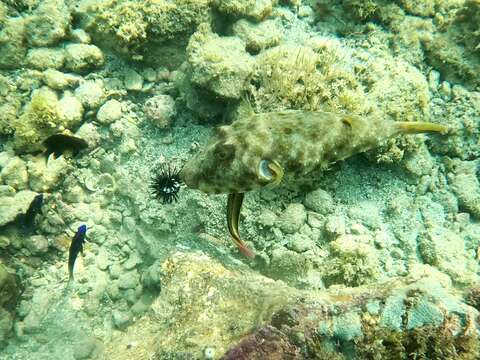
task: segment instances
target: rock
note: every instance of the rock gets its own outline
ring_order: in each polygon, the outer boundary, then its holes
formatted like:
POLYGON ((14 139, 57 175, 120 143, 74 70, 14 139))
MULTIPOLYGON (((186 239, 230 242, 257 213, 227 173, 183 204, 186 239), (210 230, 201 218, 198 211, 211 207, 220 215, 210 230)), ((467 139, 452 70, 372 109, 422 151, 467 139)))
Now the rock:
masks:
POLYGON ((54 294, 46 288, 38 288, 34 293, 31 302, 31 306, 30 310, 28 314, 24 320, 24 329, 25 333, 33 333, 39 330, 42 322, 51 307, 50 306, 54 298, 54 294))
POLYGON ((26 237, 23 243, 26 248, 30 251, 32 255, 40 255, 46 253, 48 250, 48 242, 47 238, 42 235, 32 235, 34 236, 26 237))
POLYGON ((65 125, 69 128, 73 128, 77 127, 81 123, 83 119, 84 109, 81 102, 74 96, 70 93, 66 92, 64 96, 59 100, 57 108, 58 109, 59 117, 64 121, 65 125))
POLYGON ((19 287, 14 275, 8 271, 5 265, 0 262, 0 308, 3 308, 9 311, 13 311, 15 309, 20 291, 19 287))
POLYGON ((100 108, 97 114, 97 119, 100 123, 105 124, 109 124, 121 118, 122 116, 122 103, 114 99, 105 102, 100 108))
POLYGON ((65 175, 69 166, 67 161, 63 156, 56 158, 51 157, 47 163, 44 158, 31 156, 28 161, 29 185, 31 189, 40 192, 47 192, 56 186, 63 175, 65 175))
POLYGON ((145 79, 146 80, 150 82, 155 82, 157 79, 157 73, 154 69, 149 67, 150 68, 146 68, 142 71, 142 75, 145 79))
POLYGON ((326 191, 322 189, 317 189, 307 194, 304 201, 305 206, 310 209, 316 212, 321 214, 326 215, 334 211, 334 201, 331 195, 326 191))
POLYGON ((167 95, 157 95, 150 98, 145 102, 144 107, 144 111, 145 115, 152 123, 161 128, 165 128, 170 126, 172 119, 176 114, 175 104, 175 100, 171 96, 167 95))
POLYGON ((143 85, 143 77, 134 70, 132 69, 126 69, 124 73, 124 80, 125 88, 128 90, 135 91, 139 91, 142 89, 143 85))
POLYGON ((103 82, 100 80, 88 80, 81 83, 79 87, 75 91, 75 97, 77 97, 86 108, 94 109, 100 106, 104 100, 105 96, 105 92, 103 82))
POLYGON ((115 309, 112 313, 112 320, 115 327, 121 330, 125 330, 128 326, 132 324, 132 320, 130 315, 126 312, 120 311, 115 309))
POLYGON ((91 337, 92 338, 87 338, 74 344, 73 347, 73 357, 77 360, 82 360, 91 358, 97 346, 97 342, 95 338, 91 337))
POLYGON ((0 249, 6 249, 10 244, 10 239, 6 236, 0 236, 0 249))
POLYGON ((283 232, 288 234, 292 234, 299 230, 302 225, 306 222, 307 217, 305 209, 303 205, 298 203, 296 204, 292 204, 288 205, 284 212, 280 216, 278 220, 277 224, 283 232))
POLYGON ((79 44, 68 44, 65 49, 66 55, 65 62, 65 66, 68 70, 80 73, 88 72, 89 71, 103 66, 104 62, 104 58, 103 54, 99 48, 95 45, 79 44))
POLYGON ((336 284, 343 284, 349 286, 357 286, 370 283, 374 281, 378 278, 380 265, 376 249, 370 245, 373 241, 372 237, 361 235, 342 235, 330 244, 330 256, 324 267, 324 277, 325 283, 329 285, 336 284))
POLYGON ((434 266, 451 277, 455 282, 469 286, 478 283, 479 279, 477 275, 478 269, 478 263, 467 255, 464 235, 441 226, 435 225, 431 225, 418 240, 418 251, 423 261, 427 264, 434 266))
POLYGON ((132 270, 124 273, 119 276, 118 281, 118 285, 120 289, 133 289, 138 285, 140 284, 140 278, 138 273, 136 270, 132 270))
POLYGON ((208 89, 216 95, 226 99, 240 99, 243 92, 246 86, 246 82, 253 70, 254 59, 245 51, 245 43, 237 37, 221 37, 213 33, 209 27, 205 24, 201 24, 198 28, 197 32, 191 36, 187 49, 187 59, 192 83, 202 88, 208 89))
POLYGON ((296 252, 301 253, 315 248, 315 241, 309 237, 303 234, 297 233, 294 234, 288 237, 289 241, 287 244, 287 247, 292 250, 296 252))
POLYGON ((0 345, 6 341, 9 336, 10 336, 13 325, 13 317, 11 313, 2 308, 0 308, 0 345))
POLYGON ((43 76, 43 80, 48 87, 58 90, 63 90, 68 87, 71 87, 75 85, 79 82, 79 77, 71 74, 67 74, 54 69, 49 69, 44 71, 43 76))
POLYGON ((117 279, 122 275, 123 271, 123 270, 122 266, 118 263, 112 263, 114 264, 110 265, 109 270, 110 277, 113 279, 117 279))
POLYGON ((70 14, 63 0, 45 0, 40 3, 31 16, 27 17, 26 22, 26 37, 31 46, 40 47, 54 45, 65 37, 70 23, 70 14))
POLYGON ((87 122, 86 122, 79 128, 75 135, 81 138, 87 142, 89 146, 89 148, 96 148, 100 143, 101 137, 97 127, 93 123, 87 122))
POLYGON ((24 19, 20 17, 17 17, 6 20, 4 27, 0 29, 0 69, 15 69, 21 67, 24 62, 27 49, 24 39, 24 33, 25 29, 24 24, 24 19))
POLYGON ((27 168, 25 163, 20 157, 14 156, 3 166, 0 172, 0 181, 3 181, 3 183, 12 187, 18 190, 22 190, 26 188, 28 183, 28 177, 27 168))
POLYGON ((217 10, 229 16, 242 17, 252 18, 257 21, 260 21, 264 19, 272 12, 273 2, 272 0, 214 0, 213 5, 217 10))
POLYGON ((65 60, 65 53, 64 49, 58 48, 37 48, 33 49, 29 49, 26 57, 26 61, 27 65, 35 69, 41 70, 54 69, 58 70, 64 66, 65 60))
POLYGON ((136 267, 137 265, 142 263, 142 259, 140 257, 137 252, 132 252, 127 260, 122 264, 123 266, 126 270, 130 270, 136 267))
POLYGON ((130 310, 134 316, 137 316, 147 312, 155 298, 154 296, 147 294, 143 294, 134 304, 131 308, 130 310))
POLYGON ((86 44, 90 44, 91 42, 91 38, 89 34, 82 29, 73 29, 72 31, 71 29, 69 36, 72 41, 77 43, 86 44))
POLYGON ((326 218, 325 224, 325 228, 324 229, 326 234, 329 239, 333 239, 343 234, 345 234, 346 229, 346 225, 344 216, 336 215, 331 215, 326 218))
POLYGON ((465 162, 461 165, 461 168, 452 179, 452 187, 454 192, 457 196, 459 203, 459 205, 478 219, 480 219, 480 183, 476 174, 475 162, 465 162))
POLYGON ((27 190, 23 190, 16 193, 12 196, 4 196, 0 198, 0 227, 11 222, 15 219, 18 214, 26 212, 33 199, 37 194, 37 193, 27 190))
POLYGON ((282 34, 280 28, 276 20, 267 20, 257 23, 244 19, 239 19, 233 26, 233 33, 245 42, 247 51, 256 54, 262 50, 279 44, 282 34))
POLYGON ((107 270, 107 269, 109 265, 108 253, 102 248, 100 248, 99 252, 95 258, 95 261, 99 269, 104 271, 107 270))

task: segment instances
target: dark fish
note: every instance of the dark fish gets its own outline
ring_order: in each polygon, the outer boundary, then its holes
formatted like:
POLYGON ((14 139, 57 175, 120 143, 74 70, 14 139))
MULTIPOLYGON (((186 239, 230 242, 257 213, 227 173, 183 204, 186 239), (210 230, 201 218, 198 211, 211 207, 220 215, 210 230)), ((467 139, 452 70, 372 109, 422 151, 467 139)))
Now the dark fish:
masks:
POLYGON ((45 152, 47 157, 53 153, 56 158, 63 154, 66 150, 70 150, 73 156, 75 156, 82 150, 88 147, 87 142, 82 139, 78 137, 73 136, 64 134, 56 134, 47 138, 43 143, 46 149, 45 152))
POLYGON ((83 253, 83 247, 85 240, 87 228, 86 225, 80 225, 78 229, 72 240, 69 250, 68 268, 69 272, 69 280, 73 280, 73 270, 75 262, 79 252, 83 253))
POLYGON ((19 214, 16 219, 18 225, 22 233, 27 234, 31 233, 34 231, 36 215, 40 212, 43 202, 43 194, 37 194, 34 198, 30 204, 25 214, 19 214))

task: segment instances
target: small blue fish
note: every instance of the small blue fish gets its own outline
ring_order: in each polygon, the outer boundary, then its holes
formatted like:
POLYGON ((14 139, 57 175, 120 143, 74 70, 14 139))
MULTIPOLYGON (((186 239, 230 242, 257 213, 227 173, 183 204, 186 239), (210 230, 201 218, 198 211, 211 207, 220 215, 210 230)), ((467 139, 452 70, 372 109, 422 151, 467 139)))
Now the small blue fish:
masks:
POLYGON ((68 268, 69 272, 69 281, 73 280, 73 270, 75 262, 79 252, 83 253, 83 246, 85 242, 87 227, 86 225, 80 225, 78 229, 73 238, 69 250, 68 268))

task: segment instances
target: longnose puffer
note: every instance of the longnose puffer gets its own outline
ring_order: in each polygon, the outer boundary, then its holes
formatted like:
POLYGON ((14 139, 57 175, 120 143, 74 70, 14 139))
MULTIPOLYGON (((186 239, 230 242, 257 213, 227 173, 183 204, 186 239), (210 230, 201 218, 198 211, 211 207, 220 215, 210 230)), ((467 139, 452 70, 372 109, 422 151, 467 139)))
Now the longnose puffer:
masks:
POLYGON ((239 214, 245 192, 261 188, 268 185, 276 185, 283 181, 294 181, 300 179, 310 178, 335 162, 376 147, 383 143, 388 139, 401 134, 435 132, 445 134, 448 129, 444 126, 428 122, 401 122, 387 121, 377 117, 365 117, 327 112, 286 111, 280 112, 257 114, 238 120, 229 125, 218 128, 216 134, 207 146, 186 163, 180 173, 180 177, 188 187, 200 190, 207 193, 228 193, 227 221, 230 232, 236 244, 245 255, 253 257, 253 253, 240 238, 238 230, 239 214))

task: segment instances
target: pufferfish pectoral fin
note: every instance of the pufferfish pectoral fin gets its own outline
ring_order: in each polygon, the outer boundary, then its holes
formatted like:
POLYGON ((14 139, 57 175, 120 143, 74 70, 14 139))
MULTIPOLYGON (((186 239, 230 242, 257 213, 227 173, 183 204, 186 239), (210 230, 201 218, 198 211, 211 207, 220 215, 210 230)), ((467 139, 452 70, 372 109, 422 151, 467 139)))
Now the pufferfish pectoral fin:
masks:
POLYGON ((258 164, 256 173, 259 180, 268 184, 278 185, 282 180, 284 175, 284 171, 281 165, 277 161, 273 160, 268 160, 262 159, 258 164))

